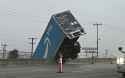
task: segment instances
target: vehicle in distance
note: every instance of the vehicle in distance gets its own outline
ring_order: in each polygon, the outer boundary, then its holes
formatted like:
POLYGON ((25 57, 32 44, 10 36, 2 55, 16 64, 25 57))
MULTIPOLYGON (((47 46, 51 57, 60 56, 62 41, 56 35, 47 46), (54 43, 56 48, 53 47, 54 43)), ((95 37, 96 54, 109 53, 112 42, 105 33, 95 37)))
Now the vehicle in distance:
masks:
POLYGON ((123 47, 119 47, 118 49, 122 54, 122 56, 118 57, 117 58, 117 63, 116 61, 117 65, 117 72, 121 74, 122 74, 123 77, 125 77, 125 50, 124 52, 123 47))

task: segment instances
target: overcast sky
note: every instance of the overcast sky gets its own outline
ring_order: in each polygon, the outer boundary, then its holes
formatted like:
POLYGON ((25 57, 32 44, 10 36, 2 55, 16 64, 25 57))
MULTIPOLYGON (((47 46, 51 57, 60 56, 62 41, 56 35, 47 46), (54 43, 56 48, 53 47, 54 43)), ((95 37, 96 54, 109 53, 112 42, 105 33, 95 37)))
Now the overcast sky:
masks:
POLYGON ((71 11, 76 18, 80 23, 86 32, 87 34, 81 37, 80 37, 79 41, 80 41, 82 46, 89 47, 96 47, 96 27, 91 24, 93 24, 97 22, 100 23, 101 23, 105 24, 99 27, 99 38, 100 36, 99 45, 99 52, 102 52, 99 54, 104 54, 106 48, 107 49, 108 49, 110 55, 116 55, 118 54, 117 47, 121 45, 125 45, 125 35, 124 37, 125 31, 125 0, 0 0, 0 42, 6 42, 8 45, 7 49, 13 49, 15 48, 21 50, 29 50, 30 48, 30 44, 27 43, 31 42, 26 38, 34 36, 38 38, 36 44, 37 46, 37 43, 39 40, 43 32, 43 31, 47 25, 48 21, 49 21, 52 14, 53 14, 67 10, 71 10, 71 11))

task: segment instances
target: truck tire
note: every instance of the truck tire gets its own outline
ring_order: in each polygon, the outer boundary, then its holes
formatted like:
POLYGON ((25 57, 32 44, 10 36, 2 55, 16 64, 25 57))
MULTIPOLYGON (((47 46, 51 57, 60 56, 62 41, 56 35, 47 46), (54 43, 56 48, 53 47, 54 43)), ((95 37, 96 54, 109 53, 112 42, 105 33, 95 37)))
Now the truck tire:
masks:
POLYGON ((125 73, 122 73, 122 77, 124 78, 125 77, 125 73))

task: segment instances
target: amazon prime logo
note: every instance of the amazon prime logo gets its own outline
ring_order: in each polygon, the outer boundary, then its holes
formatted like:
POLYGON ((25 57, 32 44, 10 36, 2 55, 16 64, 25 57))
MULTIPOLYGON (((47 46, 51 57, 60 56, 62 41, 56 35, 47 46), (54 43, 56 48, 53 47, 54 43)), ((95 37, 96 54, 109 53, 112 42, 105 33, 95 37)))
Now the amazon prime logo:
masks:
POLYGON ((51 46, 51 42, 48 36, 47 36, 44 41, 44 45, 47 46, 45 48, 45 52, 43 58, 46 59, 48 54, 49 48, 51 46))
POLYGON ((44 52, 45 52, 43 58, 46 59, 50 48, 51 46, 51 41, 49 37, 49 36, 51 32, 53 27, 51 26, 49 26, 46 33, 46 38, 44 40, 45 49, 44 52))

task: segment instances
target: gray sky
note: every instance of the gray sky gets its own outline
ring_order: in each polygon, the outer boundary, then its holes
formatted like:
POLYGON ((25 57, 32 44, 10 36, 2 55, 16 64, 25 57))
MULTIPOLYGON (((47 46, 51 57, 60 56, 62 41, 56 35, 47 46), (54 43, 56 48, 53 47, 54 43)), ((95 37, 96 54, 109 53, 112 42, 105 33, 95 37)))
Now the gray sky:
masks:
POLYGON ((26 50, 30 49, 30 44, 29 46, 28 42, 31 42, 26 38, 34 36, 38 38, 37 42, 38 42, 41 36, 41 34, 47 25, 48 21, 49 21, 52 14, 53 14, 67 10, 71 10, 71 11, 78 20, 83 27, 87 33, 86 35, 81 37, 79 40, 83 47, 83 45, 89 47, 95 47, 96 45, 96 27, 95 27, 91 24, 98 22, 98 23, 102 23, 105 24, 100 27, 99 28, 99 35, 101 40, 99 42, 99 52, 100 50, 101 54, 104 54, 105 49, 108 49, 110 54, 116 55, 118 53, 117 48, 120 45, 124 45, 125 43, 125 39, 124 35, 125 31, 125 21, 124 23, 125 17, 125 0, 0 0, 0 42, 4 42, 8 43, 8 49, 11 49, 15 48, 21 50, 26 50))

